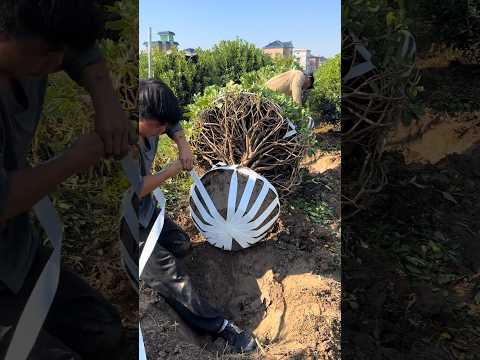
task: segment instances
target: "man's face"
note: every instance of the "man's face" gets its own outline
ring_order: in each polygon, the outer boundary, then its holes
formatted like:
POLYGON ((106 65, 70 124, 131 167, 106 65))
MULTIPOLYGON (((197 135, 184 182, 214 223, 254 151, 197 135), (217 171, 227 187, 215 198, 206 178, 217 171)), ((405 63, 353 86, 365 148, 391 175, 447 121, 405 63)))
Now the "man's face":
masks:
POLYGON ((143 137, 147 137, 158 136, 165 133, 167 129, 167 125, 166 122, 161 122, 154 119, 145 119, 141 118, 139 122, 139 135, 143 137))
POLYGON ((30 37, 14 38, 5 33, 0 33, 0 72, 12 77, 22 77, 33 78, 42 77, 60 70, 64 55, 64 49, 59 47, 54 47, 50 45, 44 40, 40 38, 30 37))

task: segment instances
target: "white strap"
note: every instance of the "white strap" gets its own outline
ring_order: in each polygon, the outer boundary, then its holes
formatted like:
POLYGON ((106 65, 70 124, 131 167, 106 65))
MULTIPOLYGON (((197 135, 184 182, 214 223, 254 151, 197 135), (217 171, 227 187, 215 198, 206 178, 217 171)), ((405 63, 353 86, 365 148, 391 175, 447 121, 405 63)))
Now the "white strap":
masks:
POLYGON ((354 34, 350 34, 354 42, 358 44, 355 45, 355 51, 359 53, 366 60, 361 63, 351 67, 350 71, 347 73, 343 79, 343 82, 346 82, 352 79, 359 77, 368 72, 376 68, 371 61, 372 55, 363 45, 361 45, 359 40, 354 34))
POLYGON ((285 118, 289 126, 289 130, 285 135, 283 138, 283 139, 287 139, 292 136, 297 134, 296 127, 289 118, 285 118))
MULTIPOLYGON (((122 160, 122 167, 126 176, 130 182, 132 186, 124 195, 122 203, 122 213, 136 241, 139 242, 140 238, 139 233, 139 223, 138 218, 132 204, 132 199, 135 193, 134 189, 138 190, 142 179, 138 162, 130 154, 122 160)), ((139 259, 138 272, 139 279, 143 272, 144 268, 150 257, 155 247, 163 227, 165 214, 166 200, 163 194, 159 189, 155 189, 153 193, 161 209, 148 236, 139 259)), ((139 322, 139 359, 147 359, 141 327, 139 322)), ((127 261, 133 262, 128 253, 127 261)))
POLYGON ((278 219, 280 211, 265 225, 261 226, 264 221, 272 214, 275 209, 281 207, 277 196, 255 221, 251 220, 256 216, 270 189, 265 180, 259 194, 251 209, 246 214, 246 209, 250 200, 251 195, 259 176, 251 171, 237 210, 236 206, 238 179, 237 171, 233 168, 228 197, 227 214, 226 219, 218 212, 213 202, 199 177, 193 169, 190 173, 194 181, 191 193, 191 198, 197 209, 202 219, 191 209, 191 215, 199 230, 216 246, 223 247, 227 250, 231 250, 233 239, 237 241, 241 247, 245 248, 264 238, 268 230, 274 223, 278 219), (197 189, 206 206, 206 209, 196 192, 197 189))
POLYGON ((53 246, 53 251, 39 278, 36 283, 17 325, 11 342, 8 349, 5 360, 25 360, 29 355, 37 339, 55 296, 58 285, 60 272, 61 254, 61 249, 63 237, 63 225, 53 205, 48 197, 46 197, 34 206, 34 211, 40 223, 53 246))

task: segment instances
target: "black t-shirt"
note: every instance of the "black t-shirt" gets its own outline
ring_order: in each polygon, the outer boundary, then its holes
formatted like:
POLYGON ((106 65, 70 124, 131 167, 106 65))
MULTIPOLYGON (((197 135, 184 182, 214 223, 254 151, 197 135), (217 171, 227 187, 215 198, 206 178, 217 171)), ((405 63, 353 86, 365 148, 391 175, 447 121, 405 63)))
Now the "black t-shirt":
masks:
MULTIPOLYGON (((5 211, 7 197, 10 186, 7 174, 28 167, 27 157, 41 116, 47 83, 47 78, 40 79, 16 79, 15 91, 0 90, 0 215, 5 211)), ((35 235, 30 218, 30 213, 26 212, 15 217, 0 225, 0 289, 5 286, 15 293, 20 290, 28 273, 40 243, 39 237, 35 235)), ((100 62, 102 57, 98 48, 94 47, 89 50, 80 54, 67 53, 64 62, 64 68, 72 79, 79 80, 82 71, 86 66, 100 62)))

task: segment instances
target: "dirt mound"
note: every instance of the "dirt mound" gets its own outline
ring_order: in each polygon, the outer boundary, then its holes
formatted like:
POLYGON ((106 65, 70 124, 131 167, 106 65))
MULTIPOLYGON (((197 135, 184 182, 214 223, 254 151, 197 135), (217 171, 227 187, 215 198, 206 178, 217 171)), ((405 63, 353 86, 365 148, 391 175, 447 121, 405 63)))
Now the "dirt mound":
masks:
MULTIPOLYGON (((418 67, 422 73, 422 84, 425 88, 421 96, 421 100, 424 106, 425 113, 419 120, 413 120, 409 125, 401 124, 389 135, 387 150, 395 150, 401 152, 406 163, 435 164, 452 154, 465 154, 471 152, 476 145, 480 144, 480 106, 478 100, 480 96, 480 89, 477 85, 480 73, 470 66, 462 64, 462 55, 452 50, 443 52, 430 54, 418 60, 418 67)), ((478 70, 478 65, 474 68, 478 70)))
POLYGON ((436 117, 429 114, 410 126, 400 125, 398 129, 392 135, 391 141, 393 144, 386 149, 388 150, 398 150, 403 154, 406 164, 416 163, 431 164, 435 164, 447 156, 453 154, 462 154, 472 149, 476 144, 480 144, 480 112, 459 114, 456 118, 445 114, 438 114, 436 117))
MULTIPOLYGON (((187 270, 203 296, 242 327, 253 331, 261 346, 259 354, 267 355, 276 359, 294 355, 305 357, 331 359, 338 358, 338 340, 340 328, 339 308, 340 298, 340 284, 338 268, 339 259, 332 255, 328 250, 322 249, 322 243, 328 243, 328 239, 321 238, 322 231, 316 232, 314 228, 301 229, 310 233, 310 248, 321 248, 312 252, 298 249, 295 243, 285 243, 281 244, 271 241, 238 253, 226 253, 203 242, 196 244, 193 255, 186 262, 187 270)), ((176 337, 176 346, 185 343, 203 347, 211 353, 222 353, 224 344, 220 339, 212 344, 210 339, 201 337, 194 333, 171 311, 166 311, 161 318, 167 324, 179 323, 178 329, 170 330, 169 341, 176 337)), ((147 313, 162 311, 169 307, 165 304, 157 305, 158 311, 151 308, 147 313)), ((164 353, 162 358, 169 358, 174 354, 164 353)), ((148 333, 150 326, 142 323, 148 333)), ((302 219, 290 219, 291 224, 302 219)), ((210 359, 209 355, 205 354, 203 358, 210 359)), ((153 326, 157 335, 159 329, 153 326)), ((287 240, 285 233, 282 240, 287 240)))

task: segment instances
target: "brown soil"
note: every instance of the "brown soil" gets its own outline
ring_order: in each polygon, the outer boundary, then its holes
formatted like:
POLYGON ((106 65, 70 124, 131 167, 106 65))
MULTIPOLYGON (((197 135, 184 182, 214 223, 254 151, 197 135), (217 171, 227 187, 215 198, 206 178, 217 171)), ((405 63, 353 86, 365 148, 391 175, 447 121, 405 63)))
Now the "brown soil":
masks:
POLYGON ((467 127, 478 115, 478 87, 468 74, 464 73, 458 68, 452 69, 442 55, 420 61, 424 76, 426 113, 419 126, 410 128, 417 138, 405 146, 411 150, 421 143, 423 149, 416 161, 409 161, 408 153, 384 155, 390 182, 382 192, 373 197, 367 209, 343 222, 342 295, 342 312, 343 358, 356 360, 385 359, 478 359, 480 347, 480 334, 478 326, 480 322, 480 223, 477 218, 480 211, 480 147, 472 142, 458 151, 441 151, 440 144, 447 144, 458 135, 450 125, 454 123, 467 127), (436 142, 430 137, 436 129, 451 129, 435 135, 436 142), (431 116, 444 121, 432 122, 431 116), (434 124, 422 128, 422 124, 434 124))
MULTIPOLYGON (((282 214, 273 234, 264 242, 239 252, 225 252, 210 245, 201 238, 184 209, 176 219, 194 240, 194 252, 185 262, 185 266, 202 295, 241 327, 253 331, 260 346, 254 355, 230 355, 222 339, 213 340, 209 337, 194 333, 161 298, 149 290, 143 290, 141 297, 140 315, 149 359, 194 359, 198 360, 215 359, 340 359, 340 264, 339 217, 335 217, 332 224, 324 226, 312 222, 304 212, 290 206, 292 200, 285 200, 282 204, 282 214)), ((335 214, 339 213, 339 195, 340 187, 339 166, 318 171, 318 163, 309 167, 316 170, 305 174, 304 183, 291 198, 297 199, 302 198, 327 202, 335 214)), ((326 160, 321 157, 317 161, 321 163, 326 160)), ((327 134, 319 134, 320 139, 327 134)))
POLYGON ((469 151, 480 143, 480 105, 478 99, 480 99, 480 88, 477 84, 480 77, 480 65, 467 65, 462 63, 461 55, 452 50, 437 54, 432 54, 423 58, 418 61, 418 68, 422 71, 424 90, 422 97, 425 107, 425 115, 408 125, 401 123, 389 136, 387 150, 401 152, 407 164, 415 163, 430 164, 435 164, 447 156, 453 154, 461 154, 469 151))

